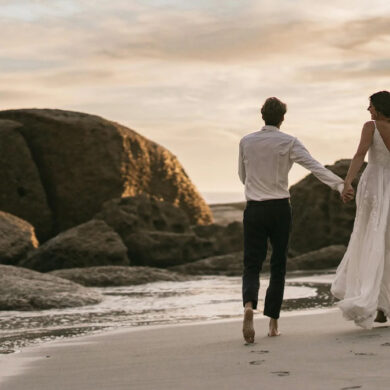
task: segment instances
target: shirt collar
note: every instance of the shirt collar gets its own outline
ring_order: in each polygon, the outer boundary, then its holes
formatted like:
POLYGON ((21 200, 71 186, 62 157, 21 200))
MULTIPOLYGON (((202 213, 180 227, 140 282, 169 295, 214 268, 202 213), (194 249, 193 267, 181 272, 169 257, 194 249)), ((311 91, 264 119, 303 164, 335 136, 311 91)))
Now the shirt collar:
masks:
POLYGON ((272 131, 280 131, 280 129, 278 127, 270 125, 266 125, 262 127, 261 131, 267 130, 272 131))

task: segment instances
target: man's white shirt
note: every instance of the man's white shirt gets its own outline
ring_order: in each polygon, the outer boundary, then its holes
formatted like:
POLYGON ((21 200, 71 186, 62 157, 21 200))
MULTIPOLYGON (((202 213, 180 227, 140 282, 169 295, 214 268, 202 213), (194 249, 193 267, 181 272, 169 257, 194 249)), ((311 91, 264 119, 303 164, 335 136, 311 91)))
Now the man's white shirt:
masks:
POLYGON ((299 164, 309 170, 321 181, 333 189, 341 192, 344 187, 344 183, 342 179, 326 168, 312 157, 308 151, 300 141, 294 137, 282 132, 275 126, 266 125, 259 131, 246 135, 241 139, 239 147, 239 168, 238 170, 240 179, 245 186, 245 195, 247 200, 253 200, 260 201, 274 199, 290 198, 290 194, 288 188, 288 174, 294 162, 299 164))

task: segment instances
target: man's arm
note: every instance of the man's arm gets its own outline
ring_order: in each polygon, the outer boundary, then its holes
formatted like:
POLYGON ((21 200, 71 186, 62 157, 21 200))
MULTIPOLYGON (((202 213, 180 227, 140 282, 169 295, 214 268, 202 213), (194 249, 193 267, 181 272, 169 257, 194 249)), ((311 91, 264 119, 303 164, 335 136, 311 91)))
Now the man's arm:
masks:
POLYGON ((290 158, 295 162, 299 164, 313 173, 319 180, 333 189, 338 191, 341 193, 344 187, 344 181, 338 176, 326 168, 311 156, 309 152, 299 140, 295 139, 293 143, 292 147, 290 151, 290 158))
POLYGON ((243 184, 245 184, 246 175, 244 161, 243 150, 241 142, 240 141, 239 148, 238 167, 238 174, 240 179, 243 184))

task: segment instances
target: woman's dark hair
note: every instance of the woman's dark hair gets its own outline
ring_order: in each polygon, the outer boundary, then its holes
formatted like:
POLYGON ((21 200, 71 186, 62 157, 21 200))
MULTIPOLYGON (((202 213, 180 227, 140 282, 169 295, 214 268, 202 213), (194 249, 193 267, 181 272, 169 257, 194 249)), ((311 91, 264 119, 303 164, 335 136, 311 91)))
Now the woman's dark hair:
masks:
POLYGON ((284 116, 287 111, 287 105, 275 97, 271 97, 266 100, 261 109, 262 117, 266 125, 271 125, 276 126, 280 124, 284 120, 284 116))
POLYGON ((390 118, 390 92, 386 91, 381 91, 376 93, 375 93, 369 97, 371 103, 374 107, 376 111, 382 114, 388 118, 390 118))

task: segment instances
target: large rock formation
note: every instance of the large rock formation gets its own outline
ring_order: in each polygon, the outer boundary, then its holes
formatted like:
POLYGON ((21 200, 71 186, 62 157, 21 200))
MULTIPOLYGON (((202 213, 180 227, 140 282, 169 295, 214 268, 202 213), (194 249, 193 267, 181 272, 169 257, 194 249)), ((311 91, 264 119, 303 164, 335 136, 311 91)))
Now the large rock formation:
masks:
MULTIPOLYGON (((243 269, 243 251, 217 256, 215 256, 185 264, 168 268, 173 271, 189 275, 214 275, 237 276, 241 276, 243 269)), ((316 270, 334 268, 338 266, 347 248, 342 245, 334 245, 291 258, 287 260, 287 271, 304 270, 316 270)), ((269 250, 262 267, 262 273, 268 273, 270 270, 270 259, 272 251, 269 250)))
POLYGON ((28 257, 20 262, 18 265, 28 268, 34 269, 41 272, 46 272, 58 269, 78 267, 86 267, 104 265, 129 265, 129 261, 127 255, 127 250, 121 239, 104 221, 96 220, 92 220, 61 233, 57 236, 45 243, 36 250, 30 253, 28 257))
POLYGON ((0 209, 17 216, 33 224, 36 229, 39 233, 39 238, 48 237, 51 233, 52 213, 47 200, 46 193, 40 178, 40 174, 33 158, 24 138, 20 132, 22 125, 21 123, 0 119, 0 209))
MULTIPOLYGON (((340 196, 338 192, 332 190, 311 174, 290 188, 291 198, 291 202, 293 213, 293 226, 290 241, 290 245, 291 251, 297 255, 331 245, 347 245, 352 231, 356 209, 355 200, 345 204, 340 200, 340 196)), ((341 160, 330 166, 326 167, 344 179, 347 173, 350 162, 350 160, 341 160)), ((353 184, 356 188, 360 174, 353 184)))
POLYGON ((314 270, 334 268, 338 266, 342 259, 345 253, 346 249, 345 245, 333 245, 313 251, 300 255, 288 260, 287 267, 288 270, 314 270))
POLYGON ((110 286, 123 286, 136 285, 160 281, 185 281, 189 279, 187 276, 174 272, 158 268, 134 266, 133 267, 113 266, 102 266, 98 267, 76 268, 52 271, 50 274, 66 279, 70 280, 85 286, 103 287, 110 286))
POLYGON ((243 224, 240 222, 232 222, 226 225, 210 224, 212 225, 201 225, 193 226, 192 229, 199 237, 210 240, 213 244, 213 255, 218 255, 236 252, 242 250, 243 246, 243 224))
POLYGON ((184 211, 168 202, 159 201, 146 195, 141 195, 133 197, 124 197, 110 200, 104 203, 100 212, 95 215, 94 218, 103 220, 117 232, 124 240, 133 233, 140 231, 161 231, 179 233, 186 233, 190 232, 190 222, 188 217, 184 211))
POLYGON ((0 263, 5 264, 10 264, 14 265, 27 256, 29 252, 37 248, 39 244, 36 238, 33 226, 27 222, 8 213, 2 212, 0 210, 0 263))
POLYGON ((211 222, 212 218, 210 210, 193 185, 175 156, 166 149, 123 126, 96 116, 81 113, 58 110, 25 109, 0 111, 0 119, 11 120, 16 123, 0 121, 0 145, 9 150, 6 155, 15 154, 8 159, 0 157, 1 166, 0 209, 12 213, 25 219, 34 225, 40 240, 45 240, 60 232, 89 220, 99 211, 103 203, 109 199, 146 193, 176 205, 184 210, 192 223, 202 224, 211 222))
POLYGON ((104 204, 101 211, 94 217, 98 219, 102 219, 118 233, 127 247, 129 257, 133 265, 144 265, 156 267, 164 267, 176 265, 215 255, 237 251, 242 249, 242 224, 237 221, 226 226, 212 225, 204 225, 190 226, 188 218, 182 210, 167 202, 161 202, 146 196, 138 196, 111 200, 104 204))
MULTIPOLYGON (((236 252, 229 254, 211 257, 186 264, 170 267, 170 270, 189 275, 213 275, 236 276, 242 275, 243 263, 243 252, 236 252)), ((267 265, 269 263, 265 263, 263 270, 265 272, 269 269, 267 265)))
POLYGON ((74 307, 99 303, 102 299, 102 295, 94 290, 83 287, 75 283, 52 275, 44 274, 23 268, 6 265, 0 265, 0 310, 34 310, 58 308, 74 307))

